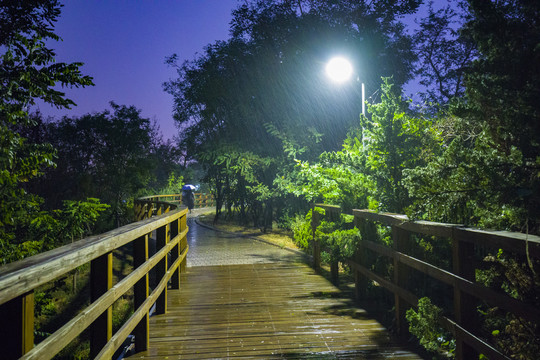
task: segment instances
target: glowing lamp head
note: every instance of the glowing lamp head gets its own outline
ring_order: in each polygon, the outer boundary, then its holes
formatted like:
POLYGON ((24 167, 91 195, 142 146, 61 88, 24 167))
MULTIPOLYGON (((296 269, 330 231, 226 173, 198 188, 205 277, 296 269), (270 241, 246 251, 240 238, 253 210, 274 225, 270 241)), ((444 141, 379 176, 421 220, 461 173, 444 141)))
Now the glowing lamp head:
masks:
POLYGON ((340 57, 335 57, 328 62, 326 66, 326 72, 329 77, 334 81, 340 83, 346 81, 351 77, 353 70, 351 63, 347 59, 340 57))

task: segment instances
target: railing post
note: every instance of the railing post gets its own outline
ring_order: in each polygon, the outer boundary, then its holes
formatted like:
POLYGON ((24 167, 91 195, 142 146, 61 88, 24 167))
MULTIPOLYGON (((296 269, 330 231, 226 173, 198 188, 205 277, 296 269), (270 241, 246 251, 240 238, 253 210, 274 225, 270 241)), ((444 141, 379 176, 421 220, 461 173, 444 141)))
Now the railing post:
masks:
MULTIPOLYGON (((171 289, 180 289, 180 265, 174 272, 171 278, 171 289)), ((170 230, 171 234, 170 236, 171 240, 178 236, 180 226, 179 221, 181 220, 177 219, 170 223, 170 230)), ((181 253, 180 240, 173 248, 171 252, 171 265, 177 260, 181 253)))
MULTIPOLYGON (((161 227, 156 230, 156 252, 163 248, 169 241, 170 237, 170 225, 168 224, 161 227)), ((168 267, 168 255, 165 255, 158 263, 156 266, 156 283, 159 283, 165 275, 167 271, 168 267)), ((162 314, 166 313, 167 309, 167 286, 165 286, 162 293, 158 298, 156 302, 156 314, 162 314)))
POLYGON ((134 205, 133 205, 135 217, 135 221, 139 221, 141 220, 140 216, 140 212, 141 206, 140 202, 135 199, 134 201, 134 205))
MULTIPOLYGON (((471 281, 475 282, 475 268, 473 259, 474 253, 474 244, 460 240, 460 235, 463 233, 458 229, 454 227, 452 240, 453 248, 453 270, 454 274, 471 281)), ((454 286, 454 309, 456 322, 469 331, 474 331, 477 316, 476 311, 476 306, 477 302, 475 298, 462 291, 458 287, 454 286)), ((472 358, 478 358, 478 355, 474 349, 463 342, 459 335, 456 339, 456 359, 460 360, 472 358)))
MULTIPOLYGON (((147 350, 149 346, 149 315, 147 312, 134 329, 135 341, 135 350, 138 352, 147 350)), ((134 267, 136 268, 145 263, 148 259, 149 254, 148 251, 148 235, 145 235, 135 240, 134 245, 134 267)), ((134 286, 134 305, 135 309, 139 308, 148 297, 149 293, 149 276, 147 272, 134 286)))
MULTIPOLYGON (((334 285, 339 285, 339 261, 336 259, 332 259, 330 264, 331 276, 332 283, 336 284, 334 285)), ((327 212, 325 217, 331 221, 336 222, 340 222, 341 210, 339 207, 331 207, 324 210, 327 212)))
MULTIPOLYGON (((187 225, 187 216, 185 213, 179 220, 179 232, 182 232, 188 228, 187 225)), ((187 247, 187 236, 185 236, 180 240, 180 244, 179 248, 180 254, 184 252, 184 251, 187 247)), ((186 271, 187 265, 187 257, 185 257, 183 261, 181 263, 179 267, 180 271, 180 273, 184 273, 186 271)))
POLYGON ((17 359, 32 349, 34 344, 34 292, 30 291, 11 300, 1 305, 0 306, 0 318, 4 325, 0 326, 0 341, 1 347, 0 352, 5 359, 17 359))
MULTIPOLYGON (((397 333, 404 338, 408 333, 408 326, 405 317, 406 311, 410 305, 396 293, 394 294, 395 300, 395 312, 397 333)), ((406 253, 410 246, 409 242, 410 237, 408 232, 392 225, 393 246, 395 251, 406 253)), ((399 262, 397 258, 394 258, 394 283, 401 288, 406 288, 407 283, 410 273, 409 267, 399 262)))
MULTIPOLYGON (((91 302, 95 301, 112 287, 113 261, 113 256, 112 251, 91 261, 91 302)), ((112 307, 107 307, 103 312, 101 316, 97 318, 91 326, 90 354, 92 359, 95 357, 110 339, 112 336, 112 307)))
POLYGON ((337 286, 339 285, 339 261, 336 259, 332 259, 331 264, 330 262, 331 277, 332 283, 337 286))
POLYGON ((313 236, 312 242, 313 252, 313 267, 316 271, 320 269, 321 261, 320 244, 316 237, 316 230, 320 223, 320 214, 315 211, 315 206, 312 206, 312 217, 311 224, 313 236))
MULTIPOLYGON (((368 278, 364 276, 357 270, 354 271, 355 285, 355 296, 357 301, 359 301, 366 296, 367 292, 366 290, 369 284, 368 278)), ((364 241, 367 240, 367 224, 366 220, 358 216, 354 212, 354 226, 360 231, 361 237, 360 241, 364 241)), ((354 259, 358 264, 364 267, 368 267, 366 259, 365 249, 362 248, 360 243, 359 246, 356 250, 355 254, 354 259)))
POLYGON ((144 209, 144 205, 142 201, 137 201, 137 199, 134 203, 134 207, 135 219, 136 221, 140 221, 144 219, 144 212, 143 214, 144 209))

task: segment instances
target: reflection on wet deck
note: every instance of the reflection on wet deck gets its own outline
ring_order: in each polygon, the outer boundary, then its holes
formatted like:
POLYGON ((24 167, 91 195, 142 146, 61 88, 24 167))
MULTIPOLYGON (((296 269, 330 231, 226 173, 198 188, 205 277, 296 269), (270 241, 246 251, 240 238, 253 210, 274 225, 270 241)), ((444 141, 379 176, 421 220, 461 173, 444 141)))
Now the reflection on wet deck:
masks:
POLYGON ((181 290, 169 290, 168 314, 151 317, 150 350, 134 355, 129 359, 225 359, 229 358, 302 359, 420 359, 420 357, 399 347, 388 334, 386 329, 361 309, 356 307, 350 299, 342 297, 341 292, 325 279, 317 274, 307 265, 290 260, 279 262, 232 265, 190 267, 182 277, 181 290))

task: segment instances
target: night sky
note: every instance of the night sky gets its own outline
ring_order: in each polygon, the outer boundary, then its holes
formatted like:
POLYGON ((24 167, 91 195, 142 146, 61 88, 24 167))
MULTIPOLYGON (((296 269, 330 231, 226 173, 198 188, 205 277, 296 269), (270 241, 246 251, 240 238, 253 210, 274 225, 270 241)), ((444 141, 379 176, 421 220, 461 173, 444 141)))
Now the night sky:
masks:
MULTIPOLYGON (((109 102, 113 101, 120 105, 133 105, 142 111, 142 116, 156 120, 165 139, 170 139, 177 133, 172 116, 173 98, 162 90, 162 83, 176 76, 176 71, 163 63, 167 56, 177 53, 181 62, 195 59, 205 46, 218 40, 226 40, 229 36, 229 24, 231 20, 231 11, 238 6, 240 0, 139 0, 65 0, 61 15, 54 30, 64 41, 48 43, 50 47, 56 50, 58 62, 83 62, 82 73, 94 77, 95 86, 78 89, 64 89, 68 98, 72 99, 77 105, 70 110, 54 108, 47 104, 38 103, 39 110, 46 116, 76 116, 110 109, 109 102)), ((413 24, 412 17, 407 22, 413 24)))
POLYGON ((64 41, 48 43, 50 47, 56 50, 58 62, 83 62, 82 73, 94 77, 95 86, 79 89, 65 89, 67 96, 78 105, 71 110, 57 109, 43 103, 37 104, 43 115, 59 117, 64 115, 75 116, 110 109, 109 104, 111 100, 121 105, 133 105, 142 111, 142 116, 157 120, 165 139, 170 138, 177 132, 172 119, 172 96, 162 91, 162 83, 176 77, 175 71, 164 64, 165 57, 177 52, 181 61, 194 59, 197 53, 203 53, 203 47, 218 40, 226 40, 229 35, 228 29, 232 10, 238 4, 238 0, 161 0, 157 1, 107 0, 63 0, 62 13, 55 27, 55 31, 64 41))

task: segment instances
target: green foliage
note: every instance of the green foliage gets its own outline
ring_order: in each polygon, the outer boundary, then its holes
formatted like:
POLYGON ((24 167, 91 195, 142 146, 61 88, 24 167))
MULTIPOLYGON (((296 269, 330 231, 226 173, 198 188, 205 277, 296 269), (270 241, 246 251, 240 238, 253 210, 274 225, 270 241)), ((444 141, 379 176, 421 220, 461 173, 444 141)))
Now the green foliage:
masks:
POLYGON ((34 124, 34 120, 28 115, 28 107, 34 104, 36 99, 41 99, 52 106, 68 108, 75 103, 65 98, 63 93, 55 88, 59 85, 73 87, 93 85, 90 77, 81 75, 79 68, 82 63, 55 63, 55 53, 46 46, 49 40, 58 41, 59 37, 52 32, 52 25, 60 14, 60 3, 55 0, 39 0, 30 2, 2 2, 0 6, 0 71, 0 236, 0 253, 4 262, 34 253, 41 247, 40 239, 20 238, 34 217, 39 216, 41 199, 27 192, 24 187, 27 182, 43 173, 43 169, 53 165, 54 151, 50 145, 30 143, 22 134, 22 130, 34 124))
POLYGON ((218 148, 208 150, 200 154, 200 160, 207 169, 207 176, 204 180, 211 185, 218 205, 216 211, 220 210, 221 204, 225 204, 230 213, 233 207, 238 207, 242 221, 247 222, 249 218, 254 221, 254 226, 260 226, 266 227, 271 226, 272 220, 271 216, 273 201, 276 195, 272 185, 273 174, 276 161, 269 156, 261 156, 249 151, 241 151, 237 148, 228 144, 223 144, 218 148))
POLYGON ((501 229, 515 229, 521 226, 524 214, 523 207, 520 203, 523 197, 511 196, 509 192, 520 183, 520 172, 515 170, 524 162, 521 153, 515 148, 508 153, 498 151, 489 138, 481 134, 476 134, 472 140, 466 140, 471 130, 467 130, 457 124, 454 134, 458 134, 446 140, 441 155, 425 166, 406 171, 405 183, 411 193, 417 200, 411 209, 414 217, 424 217, 420 214, 427 214, 431 218, 439 221, 468 224, 501 229))
POLYGON ((128 297, 122 297, 115 302, 113 306, 113 316, 112 320, 113 332, 118 331, 121 327, 129 318, 133 313, 134 309, 133 308, 133 299, 128 297))
POLYGON ((469 8, 472 16, 463 29, 474 40, 480 54, 471 65, 471 68, 466 77, 467 89, 467 97, 471 111, 470 116, 485 124, 487 132, 502 151, 506 152, 515 146, 523 155, 525 160, 534 162, 540 152, 540 144, 537 137, 540 132, 540 106, 538 99, 540 92, 540 75, 538 68, 540 61, 540 28, 532 24, 537 24, 540 5, 537 1, 524 0, 489 2, 469 0, 469 8))
POLYGON ((49 208, 59 207, 64 199, 84 199, 90 197, 97 197, 111 206, 103 220, 102 228, 107 230, 132 221, 130 210, 130 201, 146 188, 154 176, 154 171, 159 163, 154 162, 157 154, 166 152, 158 142, 154 126, 150 120, 140 116, 141 111, 133 106, 118 105, 110 102, 111 110, 71 118, 65 117, 58 121, 39 124, 35 131, 44 133, 41 137, 53 145, 57 150, 58 164, 55 169, 50 169, 41 177, 29 183, 29 187, 46 199, 45 205, 49 208))
POLYGON ((438 141, 437 133, 432 130, 432 120, 420 116, 416 117, 408 114, 407 103, 401 98, 400 89, 391 84, 390 79, 383 79, 381 101, 380 103, 368 106, 368 110, 371 114, 371 119, 363 118, 362 125, 364 131, 362 139, 366 161, 366 169, 376 185, 374 197, 379 201, 379 210, 401 213, 410 202, 408 191, 403 184, 404 170, 423 163, 431 157, 429 148, 438 141))
POLYGON ((353 256, 357 248, 360 237, 358 229, 341 230, 337 229, 326 235, 321 237, 321 247, 325 249, 328 252, 330 261, 339 261, 344 263, 345 261, 353 256))
POLYGON ((89 198, 85 201, 78 201, 68 200, 64 201, 64 208, 59 217, 62 221, 63 233, 66 237, 71 237, 71 239, 82 238, 91 231, 91 225, 97 221, 100 213, 104 211, 110 207, 110 205, 100 203, 99 199, 93 198, 89 198))
POLYGON ((182 175, 177 176, 176 177, 174 173, 169 176, 168 183, 168 194, 180 193, 182 189, 182 187, 184 183, 184 179, 182 175))
POLYGON ((478 54, 466 69, 464 78, 466 86, 465 97, 453 102, 448 114, 440 115, 436 125, 443 140, 439 148, 435 150, 436 156, 426 165, 407 172, 406 187, 417 200, 409 212, 414 216, 438 221, 455 222, 484 227, 522 231, 527 227, 531 233, 538 233, 540 182, 538 175, 538 162, 540 147, 538 140, 540 111, 537 99, 540 95, 538 65, 540 61, 539 28, 529 25, 535 22, 540 8, 538 2, 524 1, 504 1, 500 2, 469 0, 464 24, 459 33, 472 42, 478 54))
MULTIPOLYGON (((322 247, 330 251, 331 258, 341 261, 351 257, 359 239, 358 229, 340 230, 345 224, 351 225, 352 221, 351 216, 345 215, 341 215, 340 219, 336 222, 328 221, 322 221, 315 227, 315 238, 320 241, 322 247)), ((313 211, 318 212, 320 216, 324 218, 324 209, 315 207, 315 209, 309 210, 305 216, 296 215, 291 224, 294 239, 297 245, 303 249, 308 249, 314 237, 312 223, 313 211)))
MULTIPOLYGON (((500 249, 496 255, 488 255, 483 259, 488 268, 477 270, 476 279, 484 285, 504 292, 510 296, 537 307, 539 306, 537 290, 540 285, 540 277, 538 272, 539 262, 509 255, 500 249)), ((540 329, 537 323, 527 318, 522 318, 506 312, 498 308, 493 308, 485 305, 479 310, 483 320, 483 329, 487 336, 495 344, 505 353, 517 359, 534 359, 540 350, 540 329)))
POLYGON ((97 222, 100 214, 110 207, 109 205, 103 204, 97 199, 90 198, 85 201, 64 201, 64 209, 51 211, 42 211, 35 213, 25 230, 17 240, 17 242, 3 242, 1 250, 3 264, 22 259, 23 258, 64 245, 79 239, 86 235, 91 234, 93 225, 97 222))
POLYGON ((315 207, 306 216, 298 232, 295 232, 295 240, 304 242, 308 244, 314 238, 319 241, 322 251, 321 255, 324 261, 331 262, 338 261, 343 262, 353 256, 356 250, 360 236, 358 229, 352 227, 353 216, 340 214, 339 218, 328 221, 325 217, 325 211, 323 208, 315 207), (319 221, 314 230, 312 220, 313 211, 318 212, 319 221), (313 229, 315 234, 313 235, 313 229))
POLYGON ((313 232, 311 224, 312 214, 312 209, 304 216, 296 215, 291 224, 291 229, 293 232, 293 237, 296 244, 302 249, 306 249, 310 248, 310 244, 313 238, 313 232))
POLYGON ((329 43, 358 59, 368 53, 370 61, 362 62, 364 81, 373 89, 383 74, 393 73, 397 83, 402 84, 409 78, 414 57, 410 49, 410 39, 397 19, 404 14, 410 14, 418 7, 419 1, 384 3, 352 2, 329 4, 325 2, 302 2, 250 1, 234 10, 231 25, 231 40, 208 45, 203 54, 193 61, 178 65, 176 54, 167 59, 167 63, 178 70, 178 78, 163 85, 175 100, 175 119, 183 130, 180 136, 182 150, 203 165, 207 173, 206 181, 210 183, 219 205, 240 207, 241 216, 262 217, 267 224, 267 216, 279 218, 285 211, 296 212, 298 208, 305 208, 306 200, 325 197, 325 201, 340 200, 347 203, 349 195, 353 196, 347 207, 359 204, 367 206, 369 202, 365 189, 369 181, 344 164, 343 171, 329 167, 319 170, 325 173, 323 177, 318 176, 319 169, 315 168, 310 172, 291 174, 295 159, 303 159, 299 164, 308 168, 321 152, 338 149, 361 109, 358 99, 360 84, 353 82, 340 88, 329 86, 320 65, 327 60, 325 55, 336 51, 329 43), (289 200, 299 195, 303 196, 303 206, 278 204, 284 200, 289 200), (316 186, 295 187, 294 183, 308 183, 319 177, 322 191, 317 192, 316 186), (339 189, 351 183, 344 193, 339 189))
POLYGON ((455 340, 451 339, 448 334, 439 324, 440 317, 442 314, 442 310, 432 303, 429 298, 425 297, 418 300, 418 311, 411 309, 407 310, 406 314, 406 318, 409 323, 409 330, 419 341, 422 346, 431 352, 444 354, 449 358, 454 358, 455 344, 455 340))
POLYGON ((360 127, 350 132, 341 151, 327 152, 320 155, 318 163, 311 164, 306 161, 295 160, 297 164, 296 170, 274 180, 279 188, 295 195, 304 197, 308 201, 317 201, 339 205, 345 210, 356 208, 369 208, 375 210, 402 212, 410 202, 408 192, 403 182, 404 170, 426 162, 433 156, 430 149, 439 142, 438 133, 432 128, 432 121, 422 116, 412 116, 407 108, 407 103, 402 99, 398 88, 391 84, 389 79, 383 79, 381 103, 367 106, 371 117, 361 117, 360 127))
POLYGON ((140 193, 143 196, 149 196, 158 194, 162 195, 181 194, 183 185, 185 184, 183 175, 178 175, 174 172, 169 174, 169 175, 164 186, 156 189, 150 188, 145 189, 144 191, 140 193))
POLYGON ((283 175, 273 182, 282 190, 303 198, 309 202, 319 202, 331 204, 344 204, 345 208, 362 207, 367 207, 370 199, 369 195, 369 191, 373 189, 372 184, 366 176, 355 168, 355 164, 358 159, 358 154, 344 150, 342 152, 332 153, 324 153, 320 156, 321 161, 312 165, 306 161, 296 160, 297 165, 295 170, 283 175))

